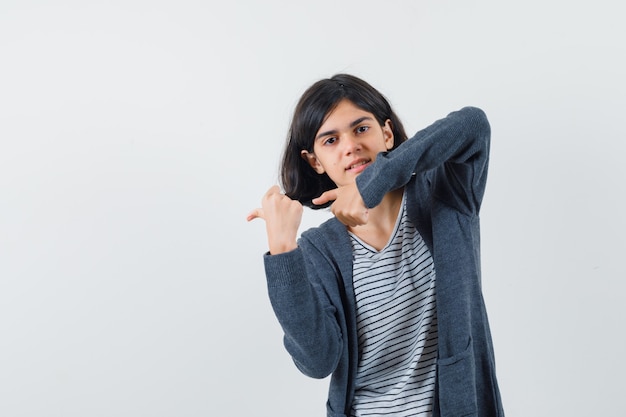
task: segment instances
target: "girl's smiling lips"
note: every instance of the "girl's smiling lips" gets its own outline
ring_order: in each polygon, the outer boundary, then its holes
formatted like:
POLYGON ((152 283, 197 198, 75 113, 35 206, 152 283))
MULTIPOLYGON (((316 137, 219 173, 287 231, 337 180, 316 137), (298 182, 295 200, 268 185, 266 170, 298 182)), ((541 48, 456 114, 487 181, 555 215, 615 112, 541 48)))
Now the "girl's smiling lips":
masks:
POLYGON ((364 158, 360 158, 351 162, 349 166, 345 170, 348 171, 359 173, 361 172, 370 164, 371 160, 369 159, 364 158))

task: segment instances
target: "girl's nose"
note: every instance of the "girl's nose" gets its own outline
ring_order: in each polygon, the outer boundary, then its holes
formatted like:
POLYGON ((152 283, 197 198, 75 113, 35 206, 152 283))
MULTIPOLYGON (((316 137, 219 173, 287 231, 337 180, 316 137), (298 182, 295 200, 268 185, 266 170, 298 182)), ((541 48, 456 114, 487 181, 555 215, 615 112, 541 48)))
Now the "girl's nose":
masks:
POLYGON ((344 146, 344 150, 345 154, 350 154, 360 149, 361 146, 359 140, 355 136, 351 135, 345 135, 344 139, 343 140, 344 146))

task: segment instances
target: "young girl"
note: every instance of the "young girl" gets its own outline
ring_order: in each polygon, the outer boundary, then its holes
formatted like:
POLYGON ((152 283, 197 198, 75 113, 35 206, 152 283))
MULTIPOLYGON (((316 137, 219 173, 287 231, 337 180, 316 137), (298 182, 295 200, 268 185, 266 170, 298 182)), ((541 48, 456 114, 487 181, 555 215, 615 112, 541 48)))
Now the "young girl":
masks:
POLYGON ((481 290, 479 234, 479 211, 487 176, 490 130, 486 116, 480 109, 467 107, 446 116, 407 140, 401 123, 382 94, 367 83, 351 75, 341 74, 316 82, 303 94, 295 110, 281 167, 282 194, 278 186, 272 186, 262 198, 262 208, 253 209, 247 219, 262 218, 266 223, 269 251, 264 258, 270 301, 284 332, 284 344, 299 369, 308 376, 321 379, 331 374, 327 416, 504 416, 496 378, 491 336, 481 290), (313 208, 330 207, 334 217, 297 237, 304 205, 313 208))

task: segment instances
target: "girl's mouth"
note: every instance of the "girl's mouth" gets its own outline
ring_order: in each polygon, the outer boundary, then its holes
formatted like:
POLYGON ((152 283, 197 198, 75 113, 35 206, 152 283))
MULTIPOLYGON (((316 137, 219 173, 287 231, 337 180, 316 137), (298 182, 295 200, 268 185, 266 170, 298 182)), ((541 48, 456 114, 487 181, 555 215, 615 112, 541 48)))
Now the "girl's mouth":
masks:
POLYGON ((367 165, 371 162, 369 159, 363 159, 365 160, 360 160, 352 164, 346 168, 346 171, 353 171, 351 170, 360 171, 367 165))

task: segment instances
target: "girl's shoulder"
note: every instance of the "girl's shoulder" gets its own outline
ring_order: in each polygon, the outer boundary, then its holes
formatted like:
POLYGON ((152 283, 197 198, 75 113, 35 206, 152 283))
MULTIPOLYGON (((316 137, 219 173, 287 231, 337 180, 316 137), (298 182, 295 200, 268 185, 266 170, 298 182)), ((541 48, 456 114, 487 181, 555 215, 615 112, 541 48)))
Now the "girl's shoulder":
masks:
POLYGON ((314 227, 308 229, 302 233, 302 238, 306 238, 315 242, 321 240, 336 239, 343 235, 348 236, 346 228, 342 223, 338 221, 336 217, 331 217, 322 223, 318 226, 314 227))
POLYGON ((311 228, 303 232, 299 240, 299 246, 307 262, 314 266, 316 271, 315 275, 336 282, 336 276, 350 276, 352 268, 352 246, 349 235, 345 226, 334 217, 332 217, 316 227, 311 228))
POLYGON ((319 251, 323 253, 329 254, 341 252, 345 250, 351 251, 351 245, 349 235, 345 226, 338 220, 334 217, 329 218, 317 227, 313 227, 303 232, 300 239, 301 242, 307 242, 304 244, 313 246, 319 251))

